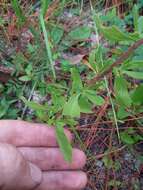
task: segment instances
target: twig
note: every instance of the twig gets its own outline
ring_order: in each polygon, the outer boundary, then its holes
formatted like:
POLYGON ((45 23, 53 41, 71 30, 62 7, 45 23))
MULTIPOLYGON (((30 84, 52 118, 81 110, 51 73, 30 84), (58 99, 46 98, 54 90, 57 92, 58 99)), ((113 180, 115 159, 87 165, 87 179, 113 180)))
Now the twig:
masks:
POLYGON ((95 83, 101 79, 102 78, 109 74, 111 71, 112 73, 113 68, 121 64, 135 51, 139 46, 143 45, 143 39, 141 39, 139 40, 132 45, 132 46, 128 48, 128 50, 121 55, 109 68, 104 71, 100 73, 95 77, 86 83, 89 83, 87 84, 91 85, 95 83))
POLYGON ((89 136, 89 138, 87 140, 86 145, 87 143, 86 147, 88 148, 91 144, 95 136, 95 134, 98 129, 99 122, 105 113, 108 105, 109 105, 109 97, 107 97, 105 103, 104 104, 99 111, 98 115, 97 113, 97 118, 95 122, 96 124, 97 125, 92 125, 91 130, 89 136))
POLYGON ((60 1, 58 0, 53 1, 52 3, 49 7, 47 11, 45 16, 45 20, 48 21, 49 17, 52 15, 53 15, 55 9, 58 8, 59 4, 60 1))
POLYGON ((128 146, 125 145, 117 149, 113 150, 112 151, 101 154, 95 155, 90 157, 88 161, 90 161, 92 159, 100 159, 104 157, 105 156, 107 156, 111 154, 114 154, 123 150, 128 146))

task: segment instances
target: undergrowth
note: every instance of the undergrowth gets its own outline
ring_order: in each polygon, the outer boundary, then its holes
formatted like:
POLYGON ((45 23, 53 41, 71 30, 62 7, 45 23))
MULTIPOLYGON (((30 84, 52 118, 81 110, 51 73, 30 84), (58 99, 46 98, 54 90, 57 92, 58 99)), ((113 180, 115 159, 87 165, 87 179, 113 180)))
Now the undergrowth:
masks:
MULTIPOLYGON (((39 1, 26 3, 23 1, 12 0, 11 3, 3 1, 2 5, 0 20, 0 31, 1 35, 0 50, 0 58, 1 62, 0 69, 0 118, 21 119, 25 119, 29 121, 43 122, 51 126, 55 126, 58 142, 66 160, 71 162, 72 154, 72 150, 71 146, 63 132, 63 127, 68 127, 73 131, 82 149, 87 152, 89 158, 96 159, 88 147, 95 138, 95 129, 92 123, 88 129, 91 130, 85 144, 77 128, 80 129, 79 122, 80 118, 90 117, 94 117, 94 124, 98 127, 97 123, 104 121, 104 123, 110 122, 113 130, 118 137, 118 146, 121 148, 125 146, 132 149, 133 145, 143 140, 142 130, 143 122, 143 54, 143 2, 138 0, 137 5, 131 1, 119 1, 116 5, 111 2, 98 1, 67 1, 63 0, 47 1, 43 0, 39 1), (126 127, 126 123, 130 121, 132 122, 130 127, 126 127), (35 93, 37 93, 38 99, 33 98, 35 93), (124 131, 120 128, 124 126, 124 131)), ((107 150, 103 154, 104 165, 112 165, 107 157, 108 153, 114 151, 115 147, 109 146, 107 150)), ((121 186, 118 181, 110 181, 109 186, 121 186)))

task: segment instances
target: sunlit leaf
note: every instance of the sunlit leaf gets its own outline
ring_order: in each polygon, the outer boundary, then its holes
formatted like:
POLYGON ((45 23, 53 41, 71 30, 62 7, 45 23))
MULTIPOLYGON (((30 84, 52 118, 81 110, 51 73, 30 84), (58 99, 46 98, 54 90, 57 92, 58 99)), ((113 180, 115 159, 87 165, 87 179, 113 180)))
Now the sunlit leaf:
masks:
POLYGON ((25 75, 20 77, 19 78, 20 81, 27 82, 31 80, 31 78, 29 76, 25 75))
POLYGON ((78 101, 79 97, 79 95, 73 95, 69 100, 69 101, 65 103, 63 110, 63 115, 67 115, 73 117, 80 117, 80 109, 78 101))
POLYGON ((82 113, 92 113, 92 105, 85 96, 81 96, 79 99, 79 103, 80 109, 82 113))
POLYGON ((90 90, 86 90, 85 95, 92 103, 98 106, 99 106, 103 105, 105 101, 104 100, 101 96, 97 95, 95 91, 90 90))

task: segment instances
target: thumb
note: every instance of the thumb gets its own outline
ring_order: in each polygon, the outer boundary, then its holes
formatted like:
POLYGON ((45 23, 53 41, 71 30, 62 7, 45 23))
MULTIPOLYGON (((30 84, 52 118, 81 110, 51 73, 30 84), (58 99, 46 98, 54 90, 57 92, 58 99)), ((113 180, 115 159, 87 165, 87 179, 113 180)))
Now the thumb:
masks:
POLYGON ((21 154, 14 146, 7 144, 0 143, 0 189, 3 190, 29 190, 33 189, 39 185, 41 181, 42 177, 42 173, 40 169, 35 165, 25 160, 23 156, 21 154))

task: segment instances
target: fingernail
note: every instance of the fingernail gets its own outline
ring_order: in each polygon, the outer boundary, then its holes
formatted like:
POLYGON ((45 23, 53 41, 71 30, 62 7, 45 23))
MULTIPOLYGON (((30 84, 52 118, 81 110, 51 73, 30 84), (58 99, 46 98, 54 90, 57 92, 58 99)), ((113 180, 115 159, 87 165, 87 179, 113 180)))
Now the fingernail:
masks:
POLYGON ((36 166, 34 164, 30 163, 30 170, 31 176, 34 182, 38 184, 40 184, 42 179, 42 173, 40 169, 36 166))

